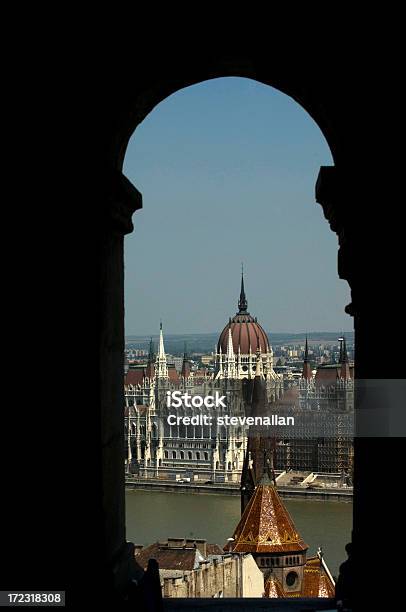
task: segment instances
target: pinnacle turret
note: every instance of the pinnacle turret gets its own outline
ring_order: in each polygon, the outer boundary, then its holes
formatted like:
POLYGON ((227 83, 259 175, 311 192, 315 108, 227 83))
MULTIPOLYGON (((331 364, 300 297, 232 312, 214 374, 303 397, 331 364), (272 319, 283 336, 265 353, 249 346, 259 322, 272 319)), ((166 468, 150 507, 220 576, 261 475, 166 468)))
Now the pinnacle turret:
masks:
POLYGON ((168 371, 165 351, 164 346, 163 332, 162 325, 162 320, 160 323, 160 333, 159 338, 158 353, 156 359, 156 374, 157 378, 163 378, 168 379, 168 371))
POLYGON ((240 297, 238 303, 239 314, 246 313, 247 313, 248 303, 246 298, 244 286, 244 281, 243 270, 242 268, 241 282, 240 297))

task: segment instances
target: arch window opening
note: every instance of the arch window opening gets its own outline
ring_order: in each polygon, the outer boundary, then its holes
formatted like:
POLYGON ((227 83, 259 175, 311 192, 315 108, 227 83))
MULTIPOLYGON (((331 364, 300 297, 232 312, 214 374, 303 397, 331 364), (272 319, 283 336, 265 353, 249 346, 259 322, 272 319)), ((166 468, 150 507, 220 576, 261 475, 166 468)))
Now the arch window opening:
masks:
MULTIPOLYGON (((334 157, 320 128, 303 108, 286 94, 253 79, 226 77, 202 82, 173 93, 151 109, 129 140, 123 172, 143 195, 143 208, 134 215, 135 231, 125 238, 125 351, 124 394, 128 408, 125 418, 124 465, 129 488, 126 494, 127 540, 151 546, 158 541, 178 552, 182 547, 170 539, 184 535, 186 549, 190 539, 207 540, 198 549, 208 564, 204 576, 221 574, 209 557, 207 544, 233 548, 239 536, 235 527, 260 486, 276 509, 278 493, 294 488, 300 500, 282 500, 312 555, 322 543, 327 565, 336 575, 351 531, 351 503, 353 468, 351 416, 353 410, 354 344, 352 321, 343 309, 350 300, 348 285, 336 276, 337 237, 331 232, 313 195, 320 167, 334 168, 334 157), (337 516, 337 507, 327 500, 325 510, 314 510, 311 499, 320 489, 340 499, 341 527, 324 542, 322 527, 337 516), (258 428, 246 419, 252 415, 272 421, 258 428), (196 400, 194 406, 187 398, 217 398, 225 398, 217 405, 196 400), (331 415, 329 429, 326 433, 316 415, 331 415), (260 446, 254 443, 259 430, 260 446), (138 521, 140 510, 146 520, 138 521)), ((287 576, 283 567, 311 563, 309 553, 287 547, 288 557, 269 536, 280 518, 275 512, 266 532, 256 534, 267 541, 269 556, 254 559, 249 580, 253 594, 299 590, 306 597, 306 580, 291 568, 287 576)), ((185 598, 197 596, 191 585, 181 584, 185 598)), ((210 591, 211 580, 205 580, 202 597, 215 597, 210 591)), ((177 596, 174 585, 165 582, 165 596, 177 596)), ((330 580, 320 564, 320 581, 330 580)), ((225 584, 224 597, 237 596, 225 584)))

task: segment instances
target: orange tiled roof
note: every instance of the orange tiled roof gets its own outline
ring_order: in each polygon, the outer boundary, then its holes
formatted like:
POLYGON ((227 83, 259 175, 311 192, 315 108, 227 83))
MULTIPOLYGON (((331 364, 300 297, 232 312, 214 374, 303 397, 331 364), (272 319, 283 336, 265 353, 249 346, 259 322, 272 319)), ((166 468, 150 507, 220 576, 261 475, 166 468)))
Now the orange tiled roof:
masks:
POLYGON ((247 506, 233 535, 234 540, 232 544, 234 552, 267 553, 276 553, 293 552, 307 550, 308 546, 302 539, 296 529, 292 519, 271 482, 264 479, 256 488, 247 506))
POLYGON ((139 369, 130 369, 127 373, 124 378, 124 384, 125 386, 142 384, 142 382, 145 377, 145 368, 139 369))
POLYGON ((274 576, 270 575, 265 584, 265 598, 280 598, 285 596, 282 586, 279 580, 274 576))
POLYGON ((319 557, 317 556, 308 559, 304 568, 304 582, 302 592, 302 597, 335 597, 335 588, 329 576, 325 570, 319 557))
MULTIPOLYGON (((317 369, 315 377, 315 382, 317 386, 334 385, 340 379, 341 375, 341 364, 326 366, 322 367, 322 366, 317 369)), ((354 367, 349 365, 349 375, 351 379, 354 379, 354 367)))

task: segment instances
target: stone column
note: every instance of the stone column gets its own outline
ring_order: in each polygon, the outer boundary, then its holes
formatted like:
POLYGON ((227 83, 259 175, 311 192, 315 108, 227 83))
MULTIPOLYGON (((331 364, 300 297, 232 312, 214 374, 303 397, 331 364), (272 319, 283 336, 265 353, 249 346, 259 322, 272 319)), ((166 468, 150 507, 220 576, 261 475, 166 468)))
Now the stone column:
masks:
POLYGON ((113 171, 104 176, 105 181, 104 192, 106 196, 104 209, 100 211, 99 253, 100 269, 99 286, 100 290, 98 315, 100 334, 99 357, 100 385, 100 472, 99 477, 102 504, 101 511, 103 532, 96 535, 103 548, 104 584, 107 591, 123 594, 127 590, 132 578, 137 574, 133 556, 133 546, 126 542, 125 525, 125 498, 123 449, 124 433, 124 396, 123 373, 124 337, 124 276, 123 243, 124 235, 133 230, 131 215, 143 205, 141 195, 121 173, 113 171))
POLYGON ((387 216, 385 210, 386 201, 382 200, 382 210, 368 208, 368 201, 377 202, 379 185, 374 173, 380 170, 378 165, 367 174, 357 176, 355 170, 339 170, 335 167, 321 167, 316 186, 316 200, 322 205, 325 217, 338 237, 338 269, 339 277, 348 281, 351 289, 351 303, 344 308, 348 314, 354 317, 355 341, 355 393, 354 488, 353 552, 352 561, 354 574, 359 580, 366 575, 369 567, 365 560, 376 556, 376 542, 371 538, 368 523, 379 524, 383 521, 382 509, 376 503, 376 490, 382 483, 393 482, 393 475, 400 464, 395 458, 398 451, 397 439, 388 437, 390 429, 390 419, 388 407, 384 402, 376 402, 371 410, 366 410, 364 398, 368 396, 368 387, 372 381, 382 388, 381 381, 404 377, 403 363, 391 359, 381 360, 373 349, 375 334, 385 334, 393 321, 403 320, 403 302, 392 299, 394 289, 386 267, 392 265, 388 236, 388 226, 394 233, 396 221, 387 216), (380 239, 382 235, 388 252, 380 251, 380 239))

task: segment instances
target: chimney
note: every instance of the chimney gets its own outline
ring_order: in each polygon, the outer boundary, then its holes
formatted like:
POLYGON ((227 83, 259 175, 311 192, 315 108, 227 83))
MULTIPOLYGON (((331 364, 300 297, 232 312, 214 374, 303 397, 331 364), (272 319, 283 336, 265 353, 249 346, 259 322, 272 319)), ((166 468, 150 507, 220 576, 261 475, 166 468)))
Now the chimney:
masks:
POLYGON ((167 544, 168 548, 181 548, 185 546, 186 544, 185 538, 168 538, 167 540, 167 544))
POLYGON ((195 545, 196 547, 204 558, 206 559, 207 555, 207 541, 204 539, 190 539, 186 540, 187 544, 195 545))
POLYGON ((140 553, 144 546, 139 544, 134 544, 134 554, 135 556, 140 553))

